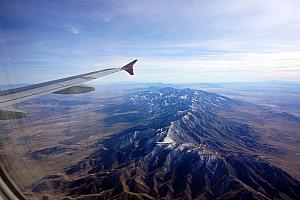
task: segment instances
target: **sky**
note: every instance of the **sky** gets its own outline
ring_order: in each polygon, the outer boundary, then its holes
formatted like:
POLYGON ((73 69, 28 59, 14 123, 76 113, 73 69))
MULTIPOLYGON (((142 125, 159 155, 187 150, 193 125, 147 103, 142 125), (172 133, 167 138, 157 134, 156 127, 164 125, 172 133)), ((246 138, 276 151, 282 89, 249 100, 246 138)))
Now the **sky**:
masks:
POLYGON ((173 1, 153 0, 149 1, 139 0, 102 0, 94 1, 90 0, 80 1, 71 0, 63 1, 30 0, 26 1, 10 0, 0 0, 0 84, 36 83, 106 68, 115 67, 120 67, 135 59, 139 60, 135 67, 135 76, 129 76, 123 72, 111 75, 95 82, 95 83, 128 81, 133 82, 154 82, 177 83, 208 82, 246 82, 274 80, 287 81, 300 81, 300 0, 181 0, 173 1))

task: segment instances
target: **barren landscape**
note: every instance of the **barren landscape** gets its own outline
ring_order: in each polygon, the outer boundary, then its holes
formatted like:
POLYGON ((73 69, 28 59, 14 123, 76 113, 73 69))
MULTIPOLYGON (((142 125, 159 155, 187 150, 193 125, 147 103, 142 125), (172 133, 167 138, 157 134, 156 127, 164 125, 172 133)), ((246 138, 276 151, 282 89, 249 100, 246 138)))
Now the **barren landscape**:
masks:
POLYGON ((18 105, 24 110, 30 111, 25 119, 1 122, 1 159, 5 160, 5 166, 17 184, 29 199, 55 199, 59 198, 80 199, 114 199, 118 198, 139 199, 218 199, 246 198, 263 199, 298 199, 300 188, 300 136, 299 132, 300 120, 297 116, 261 105, 199 90, 173 88, 162 85, 141 88, 134 86, 116 89, 112 93, 109 87, 101 89, 94 93, 68 96, 60 95, 50 95, 18 105))

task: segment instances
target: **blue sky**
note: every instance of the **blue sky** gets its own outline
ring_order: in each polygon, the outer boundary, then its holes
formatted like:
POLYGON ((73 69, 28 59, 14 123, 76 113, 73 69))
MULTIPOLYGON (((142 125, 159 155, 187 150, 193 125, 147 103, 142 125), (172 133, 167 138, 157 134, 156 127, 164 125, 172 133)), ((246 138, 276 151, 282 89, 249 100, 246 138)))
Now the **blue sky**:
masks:
POLYGON ((106 82, 133 81, 144 82, 224 82, 277 80, 300 81, 300 0, 214 0, 191 0, 165 1, 159 0, 145 1, 141 0, 77 1, 29 1, 1 0, 0 5, 0 84, 33 83, 45 81, 109 67, 119 67, 134 59, 140 60, 136 65, 136 76, 131 77, 124 73, 115 74, 98 81, 99 83, 106 82))

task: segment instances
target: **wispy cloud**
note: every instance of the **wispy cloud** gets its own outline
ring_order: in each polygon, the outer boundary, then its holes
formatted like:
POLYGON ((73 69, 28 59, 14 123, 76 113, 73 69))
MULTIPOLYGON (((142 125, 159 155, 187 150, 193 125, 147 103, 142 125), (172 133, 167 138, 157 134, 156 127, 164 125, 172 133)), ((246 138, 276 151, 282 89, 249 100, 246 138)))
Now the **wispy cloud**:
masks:
POLYGON ((66 25, 64 26, 67 31, 72 33, 73 34, 77 35, 78 33, 79 35, 79 29, 72 25, 66 25))
MULTIPOLYGON (((71 3, 65 3, 53 1, 26 2, 3 2, 0 8, 1 25, 0 52, 6 56, 0 58, 2 66, 12 71, 11 76, 17 76, 17 81, 36 82, 69 75, 107 67, 117 67, 133 59, 139 59, 136 69, 137 73, 134 80, 145 81, 192 82, 196 81, 217 82, 239 80, 267 80, 271 79, 286 80, 300 80, 300 23, 300 0, 244 0, 212 1, 208 0, 196 1, 159 1, 133 0, 127 1, 113 0, 111 1, 75 1, 71 3), (48 71, 43 77, 36 75, 41 71, 48 71), (14 72, 20 72, 19 76, 14 72)), ((118 75, 120 80, 129 79, 126 75, 118 75)), ((112 80, 117 77, 113 76, 104 80, 112 80)))

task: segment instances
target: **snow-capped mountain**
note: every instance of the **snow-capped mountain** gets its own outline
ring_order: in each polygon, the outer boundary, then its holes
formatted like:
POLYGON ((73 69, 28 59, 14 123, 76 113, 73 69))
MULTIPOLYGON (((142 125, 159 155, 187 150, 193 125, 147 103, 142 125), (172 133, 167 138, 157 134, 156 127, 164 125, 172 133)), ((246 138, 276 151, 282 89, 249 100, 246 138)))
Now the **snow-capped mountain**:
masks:
POLYGON ((259 157, 259 152, 264 153, 277 152, 276 147, 266 144, 261 138, 262 133, 256 130, 249 124, 238 122, 230 118, 226 118, 219 115, 222 110, 228 110, 241 103, 219 95, 198 90, 184 89, 164 88, 159 90, 141 91, 126 97, 122 104, 106 107, 105 111, 113 114, 106 119, 106 123, 125 122, 135 124, 132 128, 126 129, 101 143, 96 151, 75 165, 65 169, 65 175, 55 175, 46 177, 33 187, 35 192, 42 192, 50 189, 59 192, 63 192, 69 197, 84 199, 300 199, 300 182, 284 171, 259 157))

